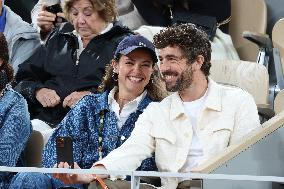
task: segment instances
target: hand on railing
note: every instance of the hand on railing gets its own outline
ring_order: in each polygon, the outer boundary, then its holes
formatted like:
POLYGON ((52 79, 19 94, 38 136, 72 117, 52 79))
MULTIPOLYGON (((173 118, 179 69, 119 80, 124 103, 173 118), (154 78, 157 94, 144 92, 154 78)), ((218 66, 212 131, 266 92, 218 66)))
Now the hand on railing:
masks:
MULTIPOLYGON (((51 176, 60 180, 66 184, 86 184, 92 182, 94 179, 94 175, 92 174, 75 174, 59 173, 55 173, 51 176)), ((60 168, 69 168, 69 166, 67 162, 63 163, 64 162, 61 162, 57 165, 59 166, 55 165, 55 167, 60 168)), ((81 169, 75 161, 74 165, 74 169, 81 169)))

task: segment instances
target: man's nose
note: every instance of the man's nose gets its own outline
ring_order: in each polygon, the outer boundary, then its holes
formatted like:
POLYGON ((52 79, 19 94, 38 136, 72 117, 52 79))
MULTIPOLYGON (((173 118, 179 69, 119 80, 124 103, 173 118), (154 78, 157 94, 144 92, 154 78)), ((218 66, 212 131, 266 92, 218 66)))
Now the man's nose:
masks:
POLYGON ((171 69, 171 67, 169 63, 161 62, 160 67, 160 71, 167 71, 171 69))

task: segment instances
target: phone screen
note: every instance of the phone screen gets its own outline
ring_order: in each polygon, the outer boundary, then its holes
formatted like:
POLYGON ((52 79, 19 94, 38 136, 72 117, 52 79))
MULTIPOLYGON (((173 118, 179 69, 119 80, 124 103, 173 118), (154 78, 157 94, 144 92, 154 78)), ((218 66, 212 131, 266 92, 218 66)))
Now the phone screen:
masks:
POLYGON ((73 141, 71 137, 67 136, 68 137, 57 137, 56 140, 56 149, 57 159, 57 163, 63 162, 67 162, 69 164, 70 168, 74 168, 73 151, 73 141))

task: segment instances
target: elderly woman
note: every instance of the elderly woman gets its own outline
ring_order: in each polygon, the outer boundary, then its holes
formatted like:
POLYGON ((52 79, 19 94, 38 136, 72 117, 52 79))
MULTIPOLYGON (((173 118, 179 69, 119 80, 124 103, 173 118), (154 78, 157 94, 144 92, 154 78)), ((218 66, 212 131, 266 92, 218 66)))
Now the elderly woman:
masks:
MULTIPOLYGON (((23 150, 31 132, 31 125, 26 101, 22 96, 13 90, 9 84, 13 78, 13 71, 12 67, 8 64, 9 56, 7 42, 2 32, 0 34, 0 147, 0 166, 15 166, 23 150)), ((0 188, 3 189, 7 188, 9 182, 13 175, 9 173, 0 172, 0 188)))
POLYGON ((73 32, 64 32, 59 28, 50 35, 48 42, 44 45, 30 58, 20 66, 16 78, 18 85, 14 88, 23 95, 28 100, 29 110, 31 113, 33 128, 43 133, 44 141, 47 141, 51 128, 54 128, 63 118, 72 106, 80 99, 84 96, 92 92, 96 92, 98 86, 101 82, 106 64, 109 63, 116 47, 123 37, 130 35, 130 31, 126 28, 119 25, 115 22, 116 18, 115 4, 114 1, 95 0, 66 0, 64 6, 64 11, 68 20, 72 23, 75 29, 73 32))
MULTIPOLYGON (((43 156, 43 165, 46 167, 53 167, 57 163, 55 145, 56 137, 61 136, 69 136, 73 138, 74 144, 73 146, 74 160, 81 168, 91 168, 92 164, 106 155, 126 141, 134 128, 134 123, 151 101, 160 101, 166 94, 157 72, 155 64, 157 61, 153 44, 141 36, 128 36, 119 45, 117 49, 111 66, 107 68, 105 77, 101 87, 102 94, 94 94, 86 96, 76 104, 76 105, 66 116, 53 133, 45 148, 43 156)), ((16 176, 12 185, 15 188, 21 186, 25 188, 48 188, 48 186, 55 188, 64 184, 55 179, 51 179, 49 175, 45 175, 37 173, 23 173, 16 176)), ((157 170, 153 158, 148 158, 141 163, 140 170, 146 171, 157 170)), ((58 166, 62 167, 63 163, 58 166)))

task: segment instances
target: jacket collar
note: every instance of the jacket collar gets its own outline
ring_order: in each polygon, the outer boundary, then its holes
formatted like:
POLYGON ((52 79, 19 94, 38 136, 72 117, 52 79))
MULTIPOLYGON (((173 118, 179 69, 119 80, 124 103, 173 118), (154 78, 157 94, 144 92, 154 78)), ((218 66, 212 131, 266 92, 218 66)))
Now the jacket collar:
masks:
POLYGON ((222 109, 222 91, 221 86, 214 81, 210 78, 209 77, 208 89, 208 93, 207 98, 205 104, 205 108, 206 108, 217 111, 221 111, 222 109))
MULTIPOLYGON (((102 111, 107 110, 105 111, 110 111, 109 105, 108 102, 108 96, 110 91, 106 91, 101 94, 97 94, 97 105, 95 109, 95 114, 97 114, 101 112, 102 111)), ((147 94, 141 101, 138 106, 137 109, 137 111, 143 112, 144 110, 148 105, 148 104, 152 102, 152 101, 147 94)))
MULTIPOLYGON (((210 109, 214 111, 221 111, 222 109, 221 88, 216 82, 209 78, 208 88, 207 95, 205 103, 205 109, 210 109)), ((183 107, 183 102, 180 97, 177 91, 171 95, 171 99, 170 120, 173 120, 179 117, 179 116, 186 115, 185 112, 184 105, 183 107)))
MULTIPOLYGON (((109 30, 104 33, 96 36, 90 41, 94 41, 92 40, 97 39, 104 38, 111 39, 113 36, 127 33, 132 34, 134 33, 128 28, 120 24, 120 23, 116 21, 112 23, 112 27, 108 29, 109 30)), ((68 22, 60 25, 58 29, 60 35, 65 35, 75 37, 77 38, 73 31, 74 31, 74 28, 72 24, 68 22)))
POLYGON ((109 111, 108 99, 108 95, 110 91, 109 92, 108 90, 100 94, 98 94, 97 98, 96 102, 97 100, 97 104, 95 110, 95 114, 101 113, 100 112, 105 110, 109 111))

